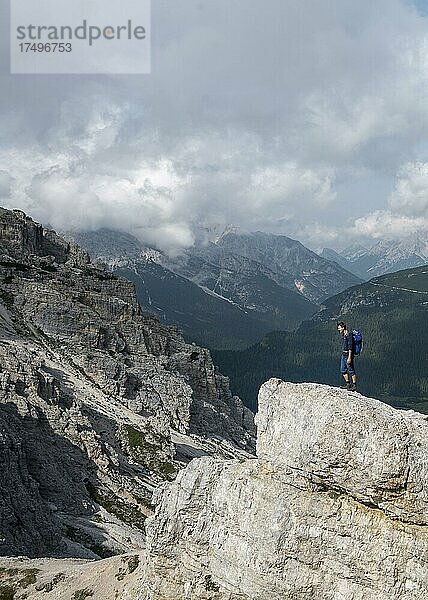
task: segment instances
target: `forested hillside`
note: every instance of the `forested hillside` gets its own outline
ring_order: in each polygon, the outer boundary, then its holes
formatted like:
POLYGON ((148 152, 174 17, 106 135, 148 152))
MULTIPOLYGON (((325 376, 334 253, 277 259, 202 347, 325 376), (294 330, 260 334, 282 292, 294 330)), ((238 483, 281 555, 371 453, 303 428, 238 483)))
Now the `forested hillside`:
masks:
POLYGON ((257 393, 261 384, 272 376, 295 382, 310 381, 338 385, 341 381, 339 372, 340 338, 336 328, 336 319, 344 319, 350 327, 362 329, 364 335, 365 347, 362 355, 356 359, 356 368, 359 376, 358 390, 367 395, 374 396, 396 406, 414 407, 423 412, 428 412, 428 357, 427 352, 428 310, 428 267, 424 266, 383 276, 347 290, 327 300, 323 309, 310 320, 305 322, 295 332, 274 332, 268 335, 260 342, 242 351, 230 352, 214 352, 214 360, 230 378, 232 390, 239 395, 252 409, 256 408, 257 393))

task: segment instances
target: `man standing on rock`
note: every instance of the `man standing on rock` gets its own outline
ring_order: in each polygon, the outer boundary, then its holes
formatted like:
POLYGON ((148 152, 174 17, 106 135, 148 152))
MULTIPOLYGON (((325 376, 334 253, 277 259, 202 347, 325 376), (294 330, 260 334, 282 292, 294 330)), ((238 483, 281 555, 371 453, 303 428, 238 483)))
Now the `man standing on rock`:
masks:
POLYGON ((346 384, 341 385, 341 389, 346 389, 350 391, 356 391, 356 383, 357 379, 354 367, 354 343, 352 329, 348 330, 346 325, 343 321, 337 322, 337 328, 342 337, 341 371, 346 384))

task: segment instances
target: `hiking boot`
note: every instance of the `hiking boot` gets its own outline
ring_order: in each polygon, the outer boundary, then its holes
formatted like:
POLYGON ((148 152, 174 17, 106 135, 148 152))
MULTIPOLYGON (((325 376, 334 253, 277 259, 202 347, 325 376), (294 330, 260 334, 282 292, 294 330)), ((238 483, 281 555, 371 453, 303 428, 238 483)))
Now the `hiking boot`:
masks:
POLYGON ((349 383, 345 383, 341 385, 340 388, 340 389, 344 389, 348 390, 350 389, 350 385, 349 383))
POLYGON ((348 390, 351 391, 357 391, 357 387, 355 383, 353 383, 349 385, 348 390))

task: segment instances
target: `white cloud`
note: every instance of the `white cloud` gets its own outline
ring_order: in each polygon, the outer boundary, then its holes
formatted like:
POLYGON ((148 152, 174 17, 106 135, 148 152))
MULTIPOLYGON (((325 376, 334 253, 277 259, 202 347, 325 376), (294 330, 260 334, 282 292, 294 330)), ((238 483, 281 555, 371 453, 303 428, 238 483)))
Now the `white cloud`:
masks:
POLYGON ((318 251, 325 247, 335 247, 343 245, 342 244, 344 230, 338 225, 324 225, 317 222, 308 222, 310 223, 298 224, 292 233, 292 237, 293 237, 299 240, 304 240, 307 246, 318 251))
POLYGON ((398 171, 395 187, 389 197, 387 209, 374 211, 355 220, 349 230, 349 235, 367 239, 402 239, 419 233, 428 231, 428 163, 417 162, 404 164, 398 171))
POLYGON ((360 238, 377 239, 402 239, 410 235, 428 231, 428 223, 426 219, 422 217, 411 217, 403 215, 395 214, 390 211, 376 211, 376 212, 356 220, 355 221, 351 230, 356 239, 360 238))
MULTIPOLYGON (((27 210, 33 217, 58 229, 85 230, 107 227, 130 231, 145 241, 169 252, 191 245, 194 239, 192 228, 200 222, 236 223, 247 229, 263 229, 274 231, 292 230, 301 217, 303 208, 306 216, 334 203, 334 172, 326 167, 309 168, 292 161, 275 164, 273 158, 260 150, 261 141, 254 134, 246 138, 247 153, 242 154, 242 137, 237 133, 223 138, 214 130, 208 130, 199 136, 193 135, 171 147, 168 158, 148 159, 143 150, 136 151, 126 164, 116 159, 117 148, 109 144, 94 151, 94 144, 76 144, 82 136, 74 137, 72 149, 52 139, 59 152, 47 154, 37 146, 15 154, 13 199, 9 204, 27 210)), ((89 119, 84 125, 90 133, 95 130, 89 119)))
POLYGON ((243 181, 243 188, 237 199, 238 204, 237 209, 245 206, 245 214, 241 216, 241 221, 244 226, 251 229, 264 228, 270 231, 280 231, 286 228, 290 234, 298 222, 303 221, 310 215, 314 215, 334 202, 336 196, 333 190, 334 172, 330 169, 324 168, 312 169, 299 165, 294 161, 255 169, 249 176, 249 181, 247 185, 243 181))
POLYGON ((13 181, 12 177, 10 176, 8 172, 0 170, 0 199, 6 199, 10 197, 11 191, 11 185, 13 181))
POLYGON ((182 217, 179 207, 174 201, 173 192, 164 186, 155 186, 154 182, 162 180, 162 173, 165 165, 160 164, 158 173, 152 164, 145 173, 146 177, 142 180, 143 167, 132 177, 131 173, 129 179, 121 179, 117 176, 97 176, 92 173, 81 173, 74 175, 67 169, 53 168, 35 176, 27 189, 28 199, 31 204, 31 213, 38 220, 51 225, 57 230, 92 230, 102 227, 114 228, 131 232, 150 244, 155 245, 168 252, 174 252, 179 248, 191 246, 193 242, 193 236, 188 223, 182 217))
POLYGON ((408 163, 401 168, 398 174, 398 179, 395 189, 391 195, 389 203, 392 210, 396 211, 397 213, 409 216, 428 217, 428 163, 416 162, 418 163, 408 163))
POLYGON ((294 236, 311 245, 334 244, 344 226, 351 235, 377 237, 418 227, 426 210, 425 181, 427 177, 423 143, 428 134, 428 22, 404 0, 332 0, 327 3, 311 0, 301 3, 278 0, 211 0, 188 0, 184 3, 157 0, 153 7, 153 74, 144 77, 90 78, 18 78, 2 75, 0 166, 13 177, 8 205, 26 209, 36 218, 60 228, 116 227, 130 231, 168 251, 192 244, 194 222, 233 222, 247 229, 264 229, 294 236), (393 178, 397 170, 400 175, 392 198, 377 195, 369 175, 393 178), (366 183, 358 203, 348 201, 347 193, 363 172, 366 183), (399 169, 411 156, 415 163, 399 169))

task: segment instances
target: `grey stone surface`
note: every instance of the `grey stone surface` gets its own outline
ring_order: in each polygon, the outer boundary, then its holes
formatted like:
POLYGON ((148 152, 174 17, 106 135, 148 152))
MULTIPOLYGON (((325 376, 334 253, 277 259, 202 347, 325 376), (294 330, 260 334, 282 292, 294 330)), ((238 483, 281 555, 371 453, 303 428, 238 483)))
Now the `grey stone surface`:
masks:
MULTIPOLYGON (((414 506, 420 506, 419 516, 424 514, 424 499, 412 484, 418 477, 420 491, 428 487, 425 466, 427 427, 426 417, 412 412, 399 412, 375 400, 318 384, 292 384, 273 379, 262 386, 259 400, 257 458, 219 458, 211 456, 196 457, 173 481, 161 484, 155 493, 156 513, 147 520, 147 548, 134 556, 126 555, 92 563, 45 560, 26 561, 5 559, 1 562, 3 581, 16 588, 15 600, 68 600, 84 590, 103 600, 425 600, 428 596, 428 530, 425 524, 416 523, 414 506), (24 586, 25 574, 37 568, 33 583, 24 586), (401 477, 408 471, 407 484, 401 477)), ((177 433, 175 439, 185 438, 177 433)))
POLYGON ((305 474, 313 481, 345 493, 368 505, 378 507, 387 514, 407 522, 422 525, 428 525, 428 417, 412 411, 399 411, 376 400, 365 398, 356 393, 350 393, 345 401, 341 390, 315 384, 293 384, 272 380, 261 388, 259 397, 261 404, 257 418, 258 429, 257 456, 277 467, 304 469, 305 474), (284 396, 288 401, 285 411, 283 404, 284 396), (307 399, 302 402, 302 395, 307 399))
POLYGON ((426 600, 428 596, 428 417, 409 411, 398 411, 376 400, 319 384, 291 384, 273 378, 261 387, 259 398, 257 458, 246 453, 254 441, 252 416, 230 392, 227 380, 215 370, 208 351, 185 343, 177 331, 140 312, 131 285, 92 265, 84 252, 34 223, 20 212, 0 211, 0 554, 91 559, 135 550, 131 570, 129 554, 92 564, 4 559, 1 578, 14 586, 15 599, 68 599, 83 592, 107 600, 393 600, 426 600))
POLYGON ((259 399, 257 459, 224 461, 209 457, 195 459, 172 483, 159 488, 154 499, 157 504, 155 517, 149 519, 147 547, 149 564, 143 597, 147 600, 187 599, 244 600, 425 600, 428 596, 428 530, 425 524, 427 503, 424 491, 428 485, 426 466, 428 424, 425 416, 410 412, 399 412, 375 400, 318 384, 291 384, 273 379, 262 386, 259 399))
POLYGON ((224 442, 230 453, 238 455, 254 448, 254 424, 251 413, 230 392, 227 380, 215 372, 209 352, 185 343, 176 328, 162 326, 157 319, 141 312, 131 284, 93 265, 84 251, 35 223, 22 212, 0 209, 0 440, 2 450, 2 465, 0 499, 0 554, 26 554, 30 556, 74 556, 94 558, 140 548, 144 545, 144 521, 152 512, 151 497, 153 489, 165 479, 172 479, 190 454, 181 451, 180 460, 175 460, 176 448, 170 433, 183 436, 190 448, 194 443, 192 432, 203 438, 205 444, 203 452, 221 455, 220 441, 224 442))

